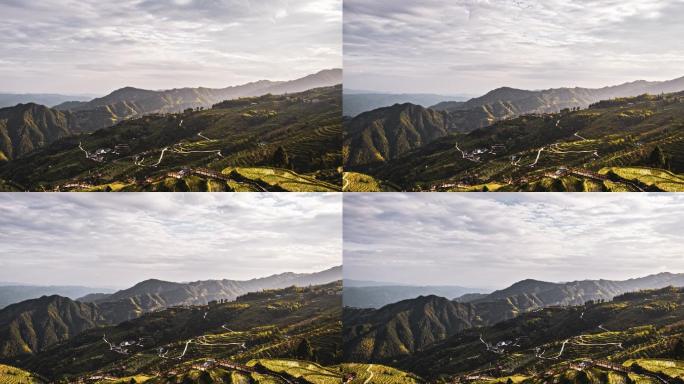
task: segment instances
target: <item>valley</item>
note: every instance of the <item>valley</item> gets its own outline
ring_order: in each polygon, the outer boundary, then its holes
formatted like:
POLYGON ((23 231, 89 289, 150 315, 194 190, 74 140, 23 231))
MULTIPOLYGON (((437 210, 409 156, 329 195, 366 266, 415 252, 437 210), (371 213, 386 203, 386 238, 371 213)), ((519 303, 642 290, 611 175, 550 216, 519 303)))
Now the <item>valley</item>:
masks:
POLYGON ((167 307, 134 319, 111 325, 99 325, 74 334, 63 341, 36 353, 5 357, 4 361, 15 367, 20 367, 47 382, 129 382, 134 379, 138 382, 221 382, 225 378, 232 382, 281 383, 331 383, 339 381, 340 373, 334 365, 339 364, 341 343, 340 334, 341 282, 327 284, 264 290, 245 294, 233 300, 215 300, 203 305, 182 305, 167 307))
POLYGON ((205 89, 194 90, 150 91, 126 88, 90 102, 68 103, 51 108, 33 104, 22 104, 0 110, 0 189, 19 191, 327 191, 341 190, 341 98, 340 71, 330 70, 289 82, 259 82, 220 91, 205 89), (105 112, 113 115, 101 116, 105 112))
MULTIPOLYGON (((378 370, 389 373, 383 382, 480 383, 525 382, 609 383, 628 382, 673 383, 681 379, 684 365, 684 329, 681 324, 684 314, 680 308, 684 290, 672 286, 682 286, 681 275, 661 274, 619 282, 606 280, 560 283, 522 281, 508 288, 461 302, 436 296, 422 296, 387 305, 378 309, 362 309, 345 307, 343 323, 345 361, 363 364, 377 364, 378 370), (588 288, 593 285, 597 288, 592 294, 588 288)), ((358 368, 353 377, 369 377, 358 368)))
MULTIPOLYGON (((347 175, 346 191, 369 191, 390 190, 415 191, 684 191, 682 159, 680 148, 684 118, 683 97, 681 93, 624 97, 562 105, 560 112, 547 108, 512 108, 511 112, 474 125, 464 124, 462 118, 455 115, 472 109, 425 108, 408 104, 398 105, 367 112, 345 122, 344 159, 347 175)), ((486 101, 490 102, 501 96, 494 93, 486 101)), ((486 100, 472 99, 470 106, 486 100)))

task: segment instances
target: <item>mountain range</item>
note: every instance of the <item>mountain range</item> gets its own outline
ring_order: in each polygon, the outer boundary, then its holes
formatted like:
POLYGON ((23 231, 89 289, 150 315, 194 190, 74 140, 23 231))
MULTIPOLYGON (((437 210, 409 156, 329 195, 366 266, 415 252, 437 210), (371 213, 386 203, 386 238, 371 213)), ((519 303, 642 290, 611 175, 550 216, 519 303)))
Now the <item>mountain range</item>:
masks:
POLYGON ((74 101, 81 102, 91 100, 95 95, 74 95, 52 94, 42 94, 38 93, 28 94, 6 93, 0 93, 0 108, 10 107, 19 104, 24 104, 33 103, 43 105, 50 107, 69 101, 74 101))
POLYGON ((496 291, 484 296, 478 295, 463 302, 433 295, 414 298, 387 305, 378 309, 362 309, 345 307, 344 320, 345 356, 349 361, 370 362, 385 362, 415 353, 468 328, 494 325, 526 313, 552 307, 581 305, 591 302, 611 300, 615 297, 626 293, 672 286, 684 286, 684 274, 662 273, 624 281, 602 280, 587 280, 559 283, 554 283, 535 280, 523 280, 505 289, 496 291))
POLYGON ((460 301, 466 300, 470 301, 477 297, 485 296, 486 290, 456 286, 421 286, 399 285, 384 285, 360 286, 349 286, 345 280, 343 302, 345 306, 359 308, 379 308, 392 303, 421 296, 436 295, 460 301))
POLYGON ((272 81, 264 80, 241 85, 218 89, 204 88, 187 88, 156 91, 127 87, 116 90, 105 96, 86 101, 65 101, 51 108, 40 104, 45 99, 28 97, 16 100, 26 100, 26 104, 19 104, 0 109, 0 162, 19 158, 38 148, 45 146, 61 138, 83 132, 91 132, 112 126, 121 121, 151 114, 180 112, 190 108, 209 108, 221 101, 270 94, 278 95, 301 92, 311 89, 341 84, 342 74, 341 69, 329 69, 297 79, 289 81, 272 81))
MULTIPOLYGON (((389 127, 379 131, 377 124, 366 129, 355 127, 353 132, 374 133, 373 141, 353 141, 347 128, 345 146, 358 142, 353 149, 345 147, 345 171, 354 171, 355 177, 347 177, 350 181, 347 191, 368 190, 372 184, 390 186, 395 190, 418 191, 425 190, 446 191, 684 191, 684 158, 682 148, 684 144, 684 92, 610 99, 597 102, 584 109, 566 109, 557 113, 527 114, 505 119, 467 133, 450 132, 429 142, 413 141, 421 144, 390 158, 375 155, 374 163, 353 166, 349 163, 378 152, 377 143, 387 143, 385 153, 392 154, 408 145, 391 146, 379 132, 390 132, 389 127)), ((408 122, 397 126, 420 126, 408 122)), ((347 120, 344 124, 348 127, 354 123, 347 120)), ((361 120, 365 113, 356 117, 361 120)))
POLYGON ((343 96, 343 112, 344 116, 353 117, 361 113, 383 107, 390 106, 396 104, 410 103, 427 107, 441 102, 445 100, 465 101, 468 97, 460 96, 449 96, 434 94, 404 93, 401 94, 387 93, 367 92, 345 89, 343 96))
MULTIPOLYGON (((43 296, 58 295, 68 297, 72 299, 76 299, 97 290, 102 290, 102 288, 98 288, 75 286, 44 286, 28 285, 0 283, 0 309, 1 309, 11 304, 43 296)), ((110 293, 114 291, 106 288, 105 293, 110 293)))
POLYGON ((609 383, 628 382, 675 383, 681 381, 681 370, 684 365, 684 335, 680 324, 684 314, 681 304, 684 292, 682 288, 668 287, 656 290, 646 290, 615 296, 612 301, 590 302, 577 306, 551 307, 525 314, 491 326, 467 329, 392 364, 398 367, 423 376, 427 382, 462 380, 474 377, 487 382, 505 382, 513 379, 526 383, 609 383))
POLYGON ((526 90, 504 87, 493 90, 482 96, 463 101, 446 101, 437 103, 429 108, 405 103, 362 113, 345 122, 345 166, 354 167, 389 161, 405 154, 410 150, 423 146, 440 137, 455 133, 466 133, 489 126, 498 121, 509 119, 528 114, 556 113, 565 109, 584 108, 599 101, 648 94, 654 95, 676 92, 684 90, 684 77, 671 80, 651 82, 642 80, 603 88, 558 88, 542 90, 526 90), (437 116, 434 111, 442 112, 438 129, 432 124, 423 124, 426 115, 437 116))
MULTIPOLYGON (((171 114, 153 114, 129 119, 91 133, 68 135, 0 165, 0 178, 18 190, 107 191, 333 191, 341 189, 341 143, 342 129, 341 106, 341 85, 317 88, 294 94, 247 97, 219 102, 208 109, 190 109, 171 114)), ((67 114, 79 112, 55 112, 67 114)))
MULTIPOLYGON (((339 363, 341 355, 340 319, 341 315, 341 281, 327 284, 264 290, 239 296, 235 301, 213 302, 206 305, 181 306, 162 309, 118 324, 103 324, 97 314, 93 315, 90 310, 99 305, 67 302, 57 297, 45 297, 38 300, 52 302, 48 311, 26 310, 21 319, 36 328, 41 324, 51 325, 51 329, 71 332, 56 343, 37 344, 34 352, 3 356, 3 362, 29 371, 47 382, 94 382, 111 381, 125 383, 143 382, 156 383, 202 383, 225 382, 285 384, 292 383, 333 383, 339 381, 339 373, 323 365, 339 363), (57 321, 42 321, 46 317, 58 319, 72 328, 66 329, 57 321)), ((0 381, 17 380, 4 372, 0 371, 0 381)))
POLYGON ((335 267, 324 271, 306 274, 286 273, 250 280, 210 280, 187 283, 178 283, 159 280, 146 280, 132 287, 109 294, 101 294, 87 295, 77 300, 56 295, 46 296, 9 305, 0 311, 0 357, 7 357, 38 352, 70 338, 84 330, 100 326, 115 325, 125 321, 134 319, 148 313, 179 306, 199 306, 220 300, 232 301, 251 292, 284 288, 294 286, 304 287, 330 283, 341 279, 341 267, 335 267))
POLYGON ((289 81, 275 81, 263 80, 240 85, 217 89, 209 88, 185 88, 156 91, 127 87, 116 90, 105 96, 85 102, 67 102, 54 106, 57 110, 73 112, 78 125, 89 127, 92 130, 109 127, 123 120, 154 113, 177 113, 189 108, 208 108, 222 101, 246 97, 251 97, 269 94, 278 95, 302 92, 310 89, 333 86, 342 83, 342 69, 328 69, 297 79, 289 81))

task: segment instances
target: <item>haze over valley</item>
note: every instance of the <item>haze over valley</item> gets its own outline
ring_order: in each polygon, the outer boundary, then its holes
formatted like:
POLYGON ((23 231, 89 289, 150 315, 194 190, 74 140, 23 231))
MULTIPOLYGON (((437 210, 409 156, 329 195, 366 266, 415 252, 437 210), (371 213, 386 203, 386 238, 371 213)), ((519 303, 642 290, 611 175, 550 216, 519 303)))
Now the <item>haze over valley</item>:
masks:
POLYGON ((597 382, 644 378, 664 382, 680 377, 678 371, 666 371, 663 367, 683 367, 684 356, 677 345, 684 345, 684 335, 676 324, 682 320, 680 303, 684 281, 680 239, 674 231, 683 201, 676 195, 651 194, 622 196, 593 194, 590 199, 575 194, 509 194, 501 195, 469 194, 350 194, 345 196, 344 228, 345 278, 354 282, 344 289, 344 360, 357 363, 354 373, 365 380, 373 372, 383 372, 389 382, 508 382, 542 383, 554 380, 581 384, 588 377, 597 382), (401 281, 402 285, 376 284, 376 280, 401 281), (482 289, 486 284, 496 288, 482 289))
POLYGON ((3 194, 0 199, 0 266, 0 281, 14 281, 12 285, 0 286, 0 355, 0 382, 19 377, 38 383, 113 380, 125 382, 218 382, 229 379, 285 384, 314 377, 339 380, 341 352, 342 271, 341 262, 341 196, 334 194, 115 194, 20 194, 3 194))
POLYGON ((52 1, 34 4, 11 2, 0 6, 12 21, 2 26, 0 73, 0 149, 0 191, 332 191, 341 190, 341 127, 342 109, 341 0, 287 2, 278 0, 260 2, 224 0, 209 2, 191 0, 174 2, 165 8, 145 1, 122 1, 115 6, 94 1, 64 4, 52 1), (32 24, 21 21, 30 16, 32 24))

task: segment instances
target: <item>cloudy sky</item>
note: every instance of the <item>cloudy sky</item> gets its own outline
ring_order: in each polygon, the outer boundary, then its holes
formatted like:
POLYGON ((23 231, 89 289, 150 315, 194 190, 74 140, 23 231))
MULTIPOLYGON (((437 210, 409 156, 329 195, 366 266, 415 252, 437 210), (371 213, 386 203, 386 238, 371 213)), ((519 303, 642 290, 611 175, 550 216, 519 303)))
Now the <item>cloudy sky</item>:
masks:
POLYGON ((344 0, 344 50, 345 88, 386 91, 482 94, 497 87, 508 86, 529 89, 541 89, 565 86, 600 87, 639 79, 664 80, 684 76, 684 0, 428 0, 416 2, 380 0, 344 0))
POLYGON ((0 194, 0 281, 19 283, 126 287, 148 278, 182 281, 213 279, 247 279, 285 272, 315 272, 341 264, 341 194, 234 194, 192 193, 156 194, 134 193, 130 194, 0 194))
POLYGON ((342 66, 342 0, 124 0, 112 1, 90 0, 2 0, 0 6, 3 21, 0 25, 0 92, 44 92, 74 94, 90 93, 103 95, 123 86, 132 86, 149 89, 165 89, 188 86, 223 87, 262 79, 289 80, 325 69, 342 66))
POLYGON ((501 194, 394 193, 390 194, 344 194, 344 274, 346 279, 369 280, 425 285, 457 285, 481 288, 502 288, 526 278, 557 282, 586 279, 623 279, 661 272, 684 273, 684 240, 680 234, 684 224, 684 196, 675 194, 548 194, 523 193, 501 194))

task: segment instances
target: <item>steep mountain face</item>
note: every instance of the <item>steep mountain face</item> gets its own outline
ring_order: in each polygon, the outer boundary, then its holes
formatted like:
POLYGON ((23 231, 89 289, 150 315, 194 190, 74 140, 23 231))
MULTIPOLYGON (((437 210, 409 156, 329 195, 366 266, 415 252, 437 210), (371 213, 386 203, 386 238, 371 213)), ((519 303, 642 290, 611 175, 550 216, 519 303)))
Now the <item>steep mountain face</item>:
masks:
MULTIPOLYGON (((367 286, 357 287, 345 285, 343 301, 345 306, 359 308, 379 308, 392 303, 421 296, 427 296, 432 295, 455 299, 467 294, 478 294, 484 290, 457 286, 398 286, 394 285, 380 286, 367 286)), ((466 300, 458 300, 463 302, 466 300)))
MULTIPOLYGON (((482 96, 465 101, 446 101, 435 104, 430 109, 445 112, 444 119, 447 133, 461 132, 466 133, 492 125, 496 122, 528 114, 547 113, 555 113, 568 108, 585 108, 602 100, 637 96, 648 93, 654 95, 684 90, 684 77, 668 81, 658 82, 638 81, 619 85, 595 89, 585 88, 561 88, 533 91, 504 87, 493 90, 482 96)), ((364 113, 345 123, 345 131, 350 141, 344 141, 350 145, 348 151, 350 155, 345 161, 346 166, 359 166, 388 161, 407 152, 405 151, 383 151, 376 148, 379 142, 392 148, 392 142, 378 133, 377 122, 390 119, 395 112, 386 108, 374 110, 373 119, 363 119, 364 113), (351 140, 356 137, 366 140, 351 140)), ((407 143, 402 143, 402 148, 414 149, 426 145, 435 139, 447 134, 440 135, 406 136, 407 143)), ((397 124, 396 120, 390 120, 382 125, 383 131, 391 132, 396 129, 392 124, 397 124)))
POLYGON ((364 113, 344 123, 345 134, 343 152, 345 166, 381 162, 397 157, 436 139, 447 135, 450 129, 448 117, 446 113, 433 110, 407 103, 408 104, 399 104, 364 113))
MULTIPOLYGON (((628 361, 640 363, 639 359, 661 359, 668 364, 681 364, 683 356, 681 351, 682 337, 681 319, 684 315, 684 289, 668 287, 657 290, 648 290, 616 296, 613 301, 587 304, 569 307, 554 307, 521 315, 511 320, 482 328, 465 330, 432 347, 411 356, 395 365, 428 378, 444 375, 465 376, 478 371, 484 367, 502 367, 490 372, 494 377, 509 376, 513 371, 527 375, 526 383, 561 382, 575 383, 588 382, 569 375, 570 380, 556 379, 565 376, 565 372, 585 372, 597 376, 598 361, 610 361, 616 367, 629 367, 628 361), (567 363, 580 358, 590 366, 569 368, 567 363)), ((629 371, 629 378, 636 381, 644 373, 651 378, 658 377, 659 371, 647 368, 629 371)), ((616 373, 625 376, 629 370, 615 370, 610 365, 602 364, 614 376, 609 380, 595 380, 598 382, 627 381, 615 379, 616 373)), ((676 382, 675 375, 659 375, 659 382, 676 382)))
POLYGON ((93 130, 109 127, 123 120, 155 113, 173 113, 182 111, 189 108, 209 107, 224 100, 272 94, 276 95, 280 94, 302 92, 310 89, 329 86, 333 86, 342 82, 342 69, 329 69, 298 79, 290 81, 270 81, 264 80, 220 89, 204 88, 186 88, 156 91, 127 87, 115 91, 103 97, 80 103, 69 102, 56 106, 57 109, 72 111, 79 125, 89 127, 93 130))
POLYGON ((472 306, 435 296, 422 296, 415 299, 407 300, 386 306, 378 310, 345 309, 343 321, 344 352, 346 361, 378 361, 412 354, 465 329, 482 324, 472 306))
POLYGON ((74 299, 78 298, 84 295, 95 291, 97 289, 93 288, 76 286, 39 286, 17 285, 9 285, 5 286, 0 286, 0 309, 15 303, 44 296, 56 295, 68 297, 74 299))
POLYGON ((178 283, 152 279, 141 282, 130 288, 116 292, 110 295, 100 295, 96 297, 87 297, 83 300, 91 300, 100 306, 115 306, 127 302, 141 312, 148 312, 172 306, 187 305, 204 305, 213 300, 226 300, 231 301, 241 295, 266 289, 277 289, 292 286, 304 286, 325 284, 342 279, 341 267, 335 267, 324 271, 308 274, 286 273, 255 279, 243 281, 233 280, 210 280, 187 283, 178 283))
POLYGON ((539 309, 562 306, 576 306, 599 300, 609 301, 615 297, 643 290, 660 289, 670 286, 684 286, 684 274, 661 273, 640 278, 621 281, 599 280, 588 280, 563 283, 552 283, 528 279, 518 282, 507 288, 464 302, 433 296, 415 298, 388 305, 377 310, 345 308, 344 319, 345 354, 354 361, 385 361, 409 354, 417 350, 425 348, 462 330, 477 326, 491 326, 539 309))
POLYGON ((285 273, 262 278, 243 281, 229 280, 212 280, 189 283, 178 283, 155 280, 144 281, 128 289, 111 294, 97 294, 85 296, 83 300, 94 300, 94 302, 76 301, 56 295, 42 297, 10 305, 0 311, 0 358, 35 353, 70 338, 79 333, 98 326, 113 325, 138 318, 146 313, 175 306, 196 305, 205 305, 211 301, 221 299, 232 301, 249 293, 275 289, 284 289, 294 286, 300 287, 319 286, 339 281, 342 277, 341 267, 335 267, 324 271, 308 274, 285 273))
POLYGON ((71 135, 76 129, 70 115, 41 105, 30 103, 0 109, 0 162, 14 159, 22 156, 38 148, 46 145, 60 138, 71 135))
MULTIPOLYGON (((52 348, 20 359, 9 360, 12 364, 39 373, 55 383, 61 378, 69 382, 77 382, 79 378, 92 376, 96 374, 118 377, 128 377, 125 382, 131 381, 130 377, 138 375, 157 376, 154 381, 169 383, 169 374, 191 373, 191 364, 201 364, 208 360, 222 360, 244 365, 252 359, 263 358, 266 350, 271 358, 305 359, 322 364, 338 364, 340 360, 341 333, 340 329, 342 284, 338 281, 330 284, 306 287, 295 287, 251 293, 240 297, 238 301, 201 306, 169 308, 144 315, 124 323, 87 330, 52 348), (299 347, 305 339, 311 348, 303 354, 299 347)), ((224 381, 213 375, 207 380, 181 380, 177 382, 200 382, 207 383, 224 381)), ((298 382, 275 378, 272 383, 298 382)), ((263 382, 263 378, 243 382, 263 382)), ((234 376, 225 382, 236 382, 234 376)))
POLYGON ((0 311, 0 356, 7 357, 38 352, 67 339, 83 331, 106 323, 105 319, 95 305, 77 302, 67 298, 54 295, 26 301, 11 305, 0 311))
POLYGON ((268 95, 221 102, 209 109, 165 115, 151 115, 127 120, 89 135, 75 135, 62 139, 21 158, 0 166, 0 179, 14 183, 24 190, 39 190, 52 188, 66 190, 75 185, 82 190, 108 190, 110 185, 117 185, 125 191, 171 191, 292 190, 317 191, 341 189, 342 179, 338 169, 342 163, 341 86, 314 89, 300 93, 284 95, 268 95), (198 175, 199 171, 207 169, 224 176, 198 175), (176 177, 184 169, 184 176, 176 177))
POLYGON ((437 139, 399 158, 380 164, 358 169, 382 182, 390 183, 400 189, 411 191, 428 189, 461 191, 468 190, 481 190, 484 184, 497 183, 499 191, 588 191, 639 190, 630 183, 635 177, 642 184, 641 189, 656 190, 679 190, 678 177, 670 175, 675 183, 657 183, 647 178, 650 172, 656 177, 666 179, 668 171, 677 174, 684 172, 684 157, 681 150, 684 115, 684 92, 654 96, 648 95, 597 102, 586 109, 541 115, 525 115, 497 122, 485 128, 477 129, 467 134, 454 134, 437 139), (606 182, 575 174, 555 177, 555 172, 571 168, 602 174, 615 173, 615 177, 606 182), (658 146, 667 159, 655 163, 649 156, 658 146), (621 173, 621 169, 637 168, 645 168, 643 177, 621 173))

